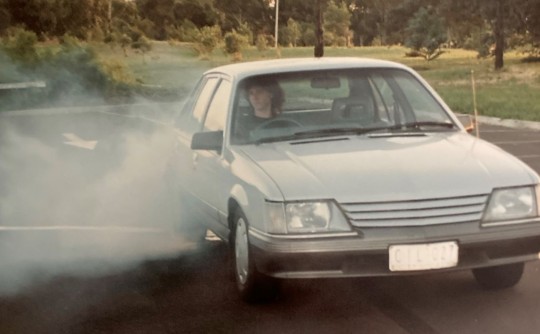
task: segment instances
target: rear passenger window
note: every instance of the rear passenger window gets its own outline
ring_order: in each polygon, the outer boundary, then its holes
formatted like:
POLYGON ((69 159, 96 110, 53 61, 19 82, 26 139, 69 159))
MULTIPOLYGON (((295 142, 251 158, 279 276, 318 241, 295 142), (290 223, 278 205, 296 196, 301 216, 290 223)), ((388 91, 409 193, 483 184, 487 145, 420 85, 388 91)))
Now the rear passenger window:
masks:
POLYGON ((204 82, 199 94, 193 107, 190 111, 183 114, 177 122, 177 126, 181 129, 189 133, 193 133, 201 130, 205 114, 216 87, 220 79, 216 77, 210 77, 204 82))

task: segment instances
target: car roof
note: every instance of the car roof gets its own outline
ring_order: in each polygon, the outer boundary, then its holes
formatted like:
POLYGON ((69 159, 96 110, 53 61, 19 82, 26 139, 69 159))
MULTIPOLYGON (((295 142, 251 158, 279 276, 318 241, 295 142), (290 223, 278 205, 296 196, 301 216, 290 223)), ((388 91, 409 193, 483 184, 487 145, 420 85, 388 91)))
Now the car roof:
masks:
POLYGON ((209 70, 204 74, 217 73, 222 73, 234 78, 240 79, 251 76, 274 73, 301 72, 302 71, 340 69, 363 68, 392 68, 409 69, 404 65, 394 62, 382 60, 366 58, 350 57, 324 57, 322 58, 286 58, 238 63, 221 66, 209 70))

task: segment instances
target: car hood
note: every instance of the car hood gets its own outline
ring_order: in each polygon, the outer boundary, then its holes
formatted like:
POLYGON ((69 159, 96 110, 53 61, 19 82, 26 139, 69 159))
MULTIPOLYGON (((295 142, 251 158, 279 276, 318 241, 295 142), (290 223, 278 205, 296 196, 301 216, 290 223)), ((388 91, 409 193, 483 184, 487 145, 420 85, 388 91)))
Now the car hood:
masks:
POLYGON ((495 146, 465 133, 446 133, 358 136, 332 138, 322 138, 292 142, 279 142, 245 146, 241 149, 246 155, 262 168, 279 187, 285 200, 303 199, 335 199, 341 202, 356 202, 391 201, 487 194, 494 188, 538 183, 538 176, 521 161, 495 146))

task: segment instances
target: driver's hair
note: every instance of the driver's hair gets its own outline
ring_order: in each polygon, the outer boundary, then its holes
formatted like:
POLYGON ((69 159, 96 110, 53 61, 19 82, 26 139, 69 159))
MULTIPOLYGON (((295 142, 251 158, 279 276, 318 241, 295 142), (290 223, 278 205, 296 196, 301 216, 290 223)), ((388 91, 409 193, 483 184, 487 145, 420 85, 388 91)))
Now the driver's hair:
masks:
POLYGON ((259 76, 250 78, 245 81, 245 89, 246 93, 249 92, 249 89, 256 86, 265 89, 270 92, 271 96, 272 115, 276 116, 281 113, 283 104, 285 100, 283 91, 276 80, 269 77, 259 76))

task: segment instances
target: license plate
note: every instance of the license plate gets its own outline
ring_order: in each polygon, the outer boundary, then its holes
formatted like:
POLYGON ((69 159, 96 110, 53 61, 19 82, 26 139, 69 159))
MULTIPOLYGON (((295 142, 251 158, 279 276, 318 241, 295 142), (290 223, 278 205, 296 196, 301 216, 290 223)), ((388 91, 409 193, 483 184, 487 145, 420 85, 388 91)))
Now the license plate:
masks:
POLYGON ((449 242, 442 242, 426 244, 392 245, 389 248, 389 267, 390 271, 402 271, 425 270, 447 268, 458 266, 458 246, 457 242, 451 241, 449 242))

